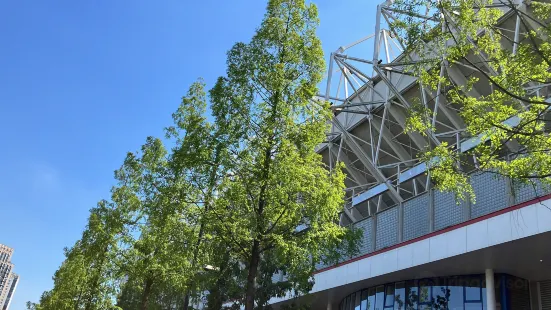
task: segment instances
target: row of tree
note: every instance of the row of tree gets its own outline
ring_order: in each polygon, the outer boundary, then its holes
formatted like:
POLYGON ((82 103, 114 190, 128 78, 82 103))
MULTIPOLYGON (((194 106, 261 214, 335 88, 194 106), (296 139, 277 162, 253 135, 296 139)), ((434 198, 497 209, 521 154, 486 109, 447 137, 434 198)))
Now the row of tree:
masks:
POLYGON ((222 309, 224 305, 244 305, 247 310, 264 307, 272 297, 309 292, 313 284, 312 275, 316 264, 336 256, 336 244, 352 235, 338 225, 338 215, 343 205, 344 174, 338 170, 328 171, 314 148, 323 142, 331 115, 328 104, 312 100, 325 69, 321 44, 315 33, 318 24, 317 7, 300 0, 270 0, 263 21, 250 43, 238 43, 227 53, 227 75, 219 78, 208 94, 202 81, 193 84, 173 116, 174 124, 166 129, 166 140, 174 147, 167 149, 160 138, 149 137, 139 152, 127 154, 123 164, 114 174, 118 184, 112 188, 110 200, 101 201, 91 212, 88 224, 79 241, 65 252, 66 258, 54 277, 54 288, 43 294, 38 304, 28 304, 29 308, 44 310, 144 309, 190 309, 193 300, 203 299, 208 309, 222 309), (206 114, 208 105, 212 115, 206 114))
MULTIPOLYGON (((338 214, 344 203, 344 175, 340 169, 327 170, 315 148, 324 141, 332 115, 328 103, 313 100, 325 69, 321 44, 315 33, 318 22, 316 7, 301 0, 270 0, 263 22, 249 43, 237 43, 227 54, 227 73, 207 92, 202 81, 193 84, 173 116, 174 124, 166 129, 167 140, 173 147, 167 150, 160 139, 149 137, 138 153, 128 153, 122 167, 114 173, 118 184, 111 190, 111 198, 100 202, 91 212, 88 224, 79 241, 65 252, 66 259, 55 275, 53 289, 44 293, 38 304, 28 304, 29 308, 44 310, 147 309, 190 309, 191 301, 202 298, 208 309, 222 309, 224 305, 244 305, 247 310, 266 307, 270 298, 289 293, 301 294, 310 291, 316 264, 331 262, 356 250, 357 234, 338 226, 338 214)), ((550 184, 551 167, 548 86, 551 82, 550 2, 530 0, 531 12, 519 9, 521 4, 508 0, 497 0, 489 6, 486 0, 395 0, 392 5, 397 18, 390 24, 392 33, 399 37, 406 50, 403 72, 419 77, 421 87, 433 96, 429 103, 418 101, 410 111, 405 130, 423 133, 434 131, 440 98, 445 98, 449 108, 456 108, 465 126, 459 131, 462 136, 483 134, 484 143, 463 154, 445 144, 428 143, 420 157, 429 163, 431 180, 439 189, 455 192, 459 198, 474 198, 464 166, 474 164, 476 169, 492 171, 525 182, 537 179, 550 184), (513 13, 520 30, 513 34, 496 25, 503 14, 502 6, 513 13), (446 71, 455 65, 471 72, 466 83, 459 84, 446 71), (473 89, 483 83, 491 85, 489 93, 474 95, 473 89), (516 125, 505 121, 517 116, 516 125)))

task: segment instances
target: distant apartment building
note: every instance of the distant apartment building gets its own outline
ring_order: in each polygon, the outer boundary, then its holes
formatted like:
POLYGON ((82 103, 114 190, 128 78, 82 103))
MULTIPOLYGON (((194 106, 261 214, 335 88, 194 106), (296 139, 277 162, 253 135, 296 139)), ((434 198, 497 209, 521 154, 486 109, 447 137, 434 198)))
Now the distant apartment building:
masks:
POLYGON ((16 288, 19 280, 19 276, 13 272, 14 265, 11 262, 11 258, 13 253, 13 249, 4 245, 0 244, 0 310, 8 310, 16 288))

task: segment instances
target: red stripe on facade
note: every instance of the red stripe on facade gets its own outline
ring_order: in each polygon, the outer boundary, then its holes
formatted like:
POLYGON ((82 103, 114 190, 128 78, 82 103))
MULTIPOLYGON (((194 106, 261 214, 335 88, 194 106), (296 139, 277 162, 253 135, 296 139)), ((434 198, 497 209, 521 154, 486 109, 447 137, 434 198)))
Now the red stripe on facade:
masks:
POLYGON ((548 194, 507 208, 493 212, 483 216, 460 223, 438 231, 432 232, 426 235, 420 236, 420 237, 403 242, 397 244, 380 250, 365 254, 347 261, 342 262, 319 270, 313 273, 316 274, 330 270, 344 265, 389 251, 401 247, 445 233, 454 230, 491 218, 503 214, 526 207, 551 198, 551 194, 548 194))

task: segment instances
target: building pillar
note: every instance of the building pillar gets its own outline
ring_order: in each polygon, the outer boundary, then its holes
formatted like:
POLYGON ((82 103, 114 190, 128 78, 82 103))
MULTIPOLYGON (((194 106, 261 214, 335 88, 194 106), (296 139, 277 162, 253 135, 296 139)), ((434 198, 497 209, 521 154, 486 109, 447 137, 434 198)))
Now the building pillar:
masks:
POLYGON ((495 288, 495 284, 494 273, 493 269, 487 269, 485 270, 486 294, 487 305, 486 309, 489 310, 496 310, 495 288))

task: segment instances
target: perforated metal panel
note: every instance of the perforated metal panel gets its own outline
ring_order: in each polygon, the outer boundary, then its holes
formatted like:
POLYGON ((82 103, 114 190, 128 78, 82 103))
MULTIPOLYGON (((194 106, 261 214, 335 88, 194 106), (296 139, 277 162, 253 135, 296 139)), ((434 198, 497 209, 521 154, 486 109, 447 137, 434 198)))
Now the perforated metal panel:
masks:
POLYGON ((403 229, 403 239, 406 241, 416 238, 429 233, 430 229, 429 214, 430 198, 429 193, 424 194, 416 197, 403 203, 404 212, 403 229))
POLYGON ((518 182, 513 181, 512 192, 515 200, 515 204, 517 204, 531 200, 548 194, 551 192, 551 188, 547 184, 543 184, 538 179, 532 183, 528 184, 522 184, 518 182))
POLYGON ((537 183, 531 184, 521 184, 518 182, 513 182, 512 191, 513 196, 514 194, 515 204, 516 204, 528 201, 542 195, 543 191, 541 185, 537 183))
POLYGON ((398 207, 394 207, 377 214, 376 248, 377 250, 391 246, 396 244, 398 239, 398 207))
POLYGON ((505 178, 493 173, 484 173, 471 176, 471 182, 476 198, 476 203, 471 206, 471 218, 476 218, 508 207, 509 203, 509 198, 507 188, 508 184, 505 178))
POLYGON ((437 191, 433 191, 434 199, 434 230, 440 230, 445 228, 463 222, 463 211, 464 205, 463 203, 457 204, 455 199, 455 195, 452 193, 441 192, 437 191))
POLYGON ((373 220, 372 216, 367 218, 354 224, 354 228, 355 227, 362 230, 363 231, 361 244, 360 247, 359 251, 358 256, 373 252, 373 244, 371 235, 373 227, 373 220))

